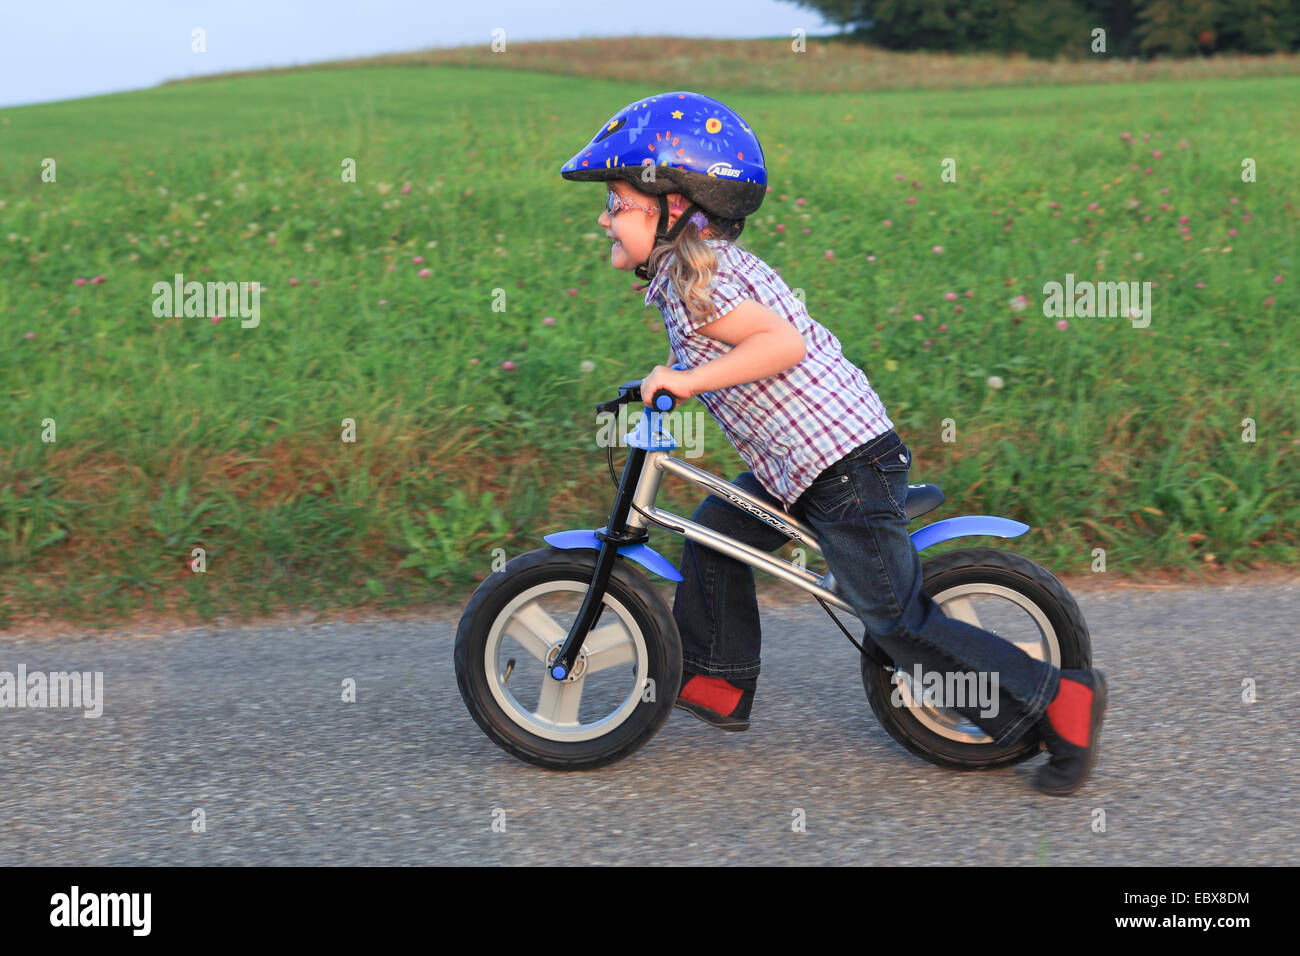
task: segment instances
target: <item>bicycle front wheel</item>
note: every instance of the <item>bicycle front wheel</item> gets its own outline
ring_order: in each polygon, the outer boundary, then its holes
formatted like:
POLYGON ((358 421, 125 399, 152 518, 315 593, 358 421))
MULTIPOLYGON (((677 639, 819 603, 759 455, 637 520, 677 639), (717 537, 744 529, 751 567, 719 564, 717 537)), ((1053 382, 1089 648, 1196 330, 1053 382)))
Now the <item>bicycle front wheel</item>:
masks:
POLYGON ((455 645, 455 664, 459 689, 470 713, 489 738, 520 759, 555 770, 592 769, 624 758, 645 744, 665 722, 681 685, 681 640, 673 617, 646 576, 619 557, 611 574, 599 614, 567 679, 556 681, 548 671, 580 610, 594 574, 597 550, 543 548, 522 554, 479 585, 460 620, 455 645))

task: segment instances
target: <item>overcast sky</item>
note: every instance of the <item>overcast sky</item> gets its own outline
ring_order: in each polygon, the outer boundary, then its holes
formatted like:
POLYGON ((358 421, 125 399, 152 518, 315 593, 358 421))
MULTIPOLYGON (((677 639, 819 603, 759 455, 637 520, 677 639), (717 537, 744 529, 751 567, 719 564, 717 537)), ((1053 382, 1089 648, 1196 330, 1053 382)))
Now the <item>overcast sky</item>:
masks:
POLYGON ((782 0, 661 0, 615 4, 605 0, 463 0, 200 0, 0 0, 0 106, 51 101, 153 86, 164 80, 194 75, 467 44, 489 44, 494 28, 504 28, 507 42, 639 34, 737 38, 788 35, 797 27, 812 35, 837 32, 813 11, 782 0), (204 29, 206 53, 192 51, 192 30, 204 29))

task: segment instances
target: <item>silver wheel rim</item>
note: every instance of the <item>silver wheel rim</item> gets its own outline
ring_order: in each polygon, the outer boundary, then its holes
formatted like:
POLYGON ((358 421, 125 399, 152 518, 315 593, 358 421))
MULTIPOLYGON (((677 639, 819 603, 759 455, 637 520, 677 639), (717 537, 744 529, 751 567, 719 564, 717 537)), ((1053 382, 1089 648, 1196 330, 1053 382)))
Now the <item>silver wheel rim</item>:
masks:
POLYGON ((494 619, 485 645, 483 661, 489 691, 508 718, 518 726, 539 737, 556 742, 577 743, 606 735, 624 723, 641 701, 648 677, 648 654, 643 634, 625 605, 606 592, 603 611, 587 637, 570 677, 560 682, 551 677, 546 667, 563 643, 590 584, 572 581, 551 581, 529 588, 512 599, 494 619), (549 598, 574 594, 561 614, 545 606, 549 598), (506 674, 506 656, 515 657, 516 665, 506 674), (585 696, 589 720, 581 720, 585 696), (507 641, 523 651, 512 654, 507 641))
MULTIPOLYGON (((1041 608, 1022 593, 998 584, 977 582, 953 586, 932 596, 946 616, 998 633, 996 629, 982 624, 971 598, 976 595, 1002 598, 1024 611, 1037 629, 1037 633, 1023 626, 1007 639, 1036 659, 1050 662, 1055 667, 1060 668, 1060 652, 1057 634, 1041 608)), ((926 704, 917 705, 913 689, 913 676, 900 670, 892 673, 891 681, 911 717, 931 731, 954 742, 969 744, 992 744, 993 739, 967 718, 953 709, 926 704)))

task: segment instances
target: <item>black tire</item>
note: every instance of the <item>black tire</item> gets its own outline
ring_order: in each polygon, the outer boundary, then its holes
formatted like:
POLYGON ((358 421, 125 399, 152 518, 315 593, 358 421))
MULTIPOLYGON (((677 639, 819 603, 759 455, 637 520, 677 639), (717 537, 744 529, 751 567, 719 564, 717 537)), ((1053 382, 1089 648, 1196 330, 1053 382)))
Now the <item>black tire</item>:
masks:
POLYGON ((617 664, 586 673, 576 661, 570 681, 551 683, 542 657, 516 656, 516 666, 489 673, 489 642, 495 644, 493 668, 497 667, 498 650, 510 640, 534 651, 547 644, 552 656, 567 633, 593 577, 598 552, 594 549, 556 549, 547 547, 522 554, 486 578, 474 592, 459 623, 455 644, 455 666, 460 692, 474 720, 490 739, 521 760, 556 770, 592 769, 622 759, 643 746, 666 721, 680 688, 682 668, 680 637, 672 613, 645 575, 620 555, 610 576, 602 608, 590 634, 606 626, 622 642, 610 647, 617 655, 631 654, 631 671, 620 655, 617 664), (581 703, 572 704, 574 721, 565 724, 557 718, 562 704, 556 703, 549 726, 541 714, 547 694, 568 691, 581 672, 582 686, 578 688, 578 700, 589 697, 588 678, 610 676, 595 701, 611 700, 610 730, 602 730, 599 719, 583 724, 581 703), (533 623, 540 621, 548 636, 518 640, 518 635, 531 635, 533 623), (536 682, 539 705, 530 711, 531 687, 536 682), (557 617, 546 605, 555 601, 567 608, 557 617), (563 739, 588 734, 588 739, 563 739))
MULTIPOLYGON (((970 548, 945 553, 923 561, 923 592, 933 600, 946 594, 961 595, 953 590, 965 585, 989 584, 1008 589, 1036 607, 1049 627, 1037 626, 1048 659, 1064 670, 1090 668, 1092 653, 1089 633, 1078 605, 1063 584, 1048 570, 1020 555, 993 548, 970 548)), ((883 728, 911 753, 939 766, 964 770, 984 770, 1008 766, 1032 757, 1042 749, 1036 732, 1029 728, 1021 737, 998 746, 956 711, 926 706, 920 709, 893 705, 894 673, 862 657, 862 679, 871 708, 883 728), (957 740, 942 731, 961 735, 961 728, 947 724, 962 724, 974 733, 957 740), (985 742, 974 742, 975 736, 982 736, 985 742)), ((955 599, 945 598, 941 605, 955 599)))

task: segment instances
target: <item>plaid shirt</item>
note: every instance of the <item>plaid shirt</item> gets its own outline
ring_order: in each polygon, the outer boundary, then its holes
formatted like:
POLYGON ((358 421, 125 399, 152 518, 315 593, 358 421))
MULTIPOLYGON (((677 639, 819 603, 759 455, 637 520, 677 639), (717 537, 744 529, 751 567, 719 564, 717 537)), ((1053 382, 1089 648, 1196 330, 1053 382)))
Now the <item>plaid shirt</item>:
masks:
MULTIPOLYGON (((805 342, 807 355, 799 364, 768 378, 702 393, 698 396, 763 486, 789 508, 822 471, 859 446, 894 427, 863 371, 843 357, 838 337, 809 316, 804 305, 774 271, 758 257, 725 240, 708 240, 719 262, 710 292, 720 318, 745 299, 753 299, 793 324, 805 342)), ((660 308, 674 356, 684 369, 691 369, 727 353, 732 347, 697 331, 707 323, 691 316, 666 277, 671 252, 661 263, 646 292, 645 303, 660 308)))

